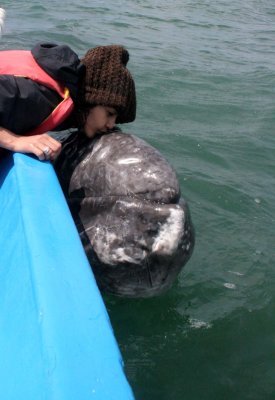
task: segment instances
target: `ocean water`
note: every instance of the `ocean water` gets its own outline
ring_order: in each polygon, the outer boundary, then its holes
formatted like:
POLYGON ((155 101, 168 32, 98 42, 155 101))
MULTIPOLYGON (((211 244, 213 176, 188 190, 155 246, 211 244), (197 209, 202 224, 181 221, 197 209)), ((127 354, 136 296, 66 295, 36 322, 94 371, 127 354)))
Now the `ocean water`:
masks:
POLYGON ((138 112, 136 121, 123 129, 142 137, 161 151, 176 169, 181 185, 182 194, 189 204, 196 231, 196 246, 192 257, 181 273, 172 289, 162 296, 153 299, 133 300, 104 296, 105 301, 125 363, 125 370, 137 400, 270 400, 275 399, 275 174, 275 5, 273 0, 247 0, 243 2, 219 0, 169 0, 67 1, 18 0, 0 2, 7 12, 4 34, 0 42, 2 49, 29 48, 38 41, 50 41, 66 43, 82 56, 89 47, 113 43, 125 44, 130 53, 129 67, 135 78, 137 90, 138 112))

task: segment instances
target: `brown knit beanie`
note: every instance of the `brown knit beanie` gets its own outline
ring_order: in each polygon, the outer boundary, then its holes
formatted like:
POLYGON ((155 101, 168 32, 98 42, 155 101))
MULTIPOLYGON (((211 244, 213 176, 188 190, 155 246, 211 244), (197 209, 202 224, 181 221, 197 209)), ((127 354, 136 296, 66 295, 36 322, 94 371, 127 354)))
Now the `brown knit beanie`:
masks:
POLYGON ((136 114, 136 103, 135 86, 134 81, 129 71, 126 67, 129 57, 128 51, 123 47, 119 45, 110 45, 97 47, 89 50, 81 61, 86 66, 86 72, 84 80, 80 89, 80 106, 98 105, 114 107, 118 111, 117 123, 124 123, 134 121, 136 114))

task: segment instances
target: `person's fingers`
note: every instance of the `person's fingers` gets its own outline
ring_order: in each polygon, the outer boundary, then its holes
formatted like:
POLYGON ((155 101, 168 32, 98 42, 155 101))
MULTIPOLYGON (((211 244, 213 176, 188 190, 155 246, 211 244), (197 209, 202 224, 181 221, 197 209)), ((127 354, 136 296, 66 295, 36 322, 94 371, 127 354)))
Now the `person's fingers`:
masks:
POLYGON ((55 156, 55 152, 44 142, 43 143, 39 142, 37 143, 35 143, 31 144, 32 151, 31 152, 36 155, 39 159, 40 160, 47 160, 51 159, 55 156))
POLYGON ((45 160, 43 159, 50 160, 48 159, 53 160, 58 156, 61 151, 62 146, 60 142, 57 141, 51 137, 45 134, 35 138, 33 145, 36 150, 36 154, 40 160, 45 160))
POLYGON ((46 135, 47 142, 48 144, 54 152, 56 152, 61 149, 61 143, 50 136, 48 135, 46 135))
POLYGON ((47 159, 47 153, 45 153, 45 149, 49 148, 48 147, 40 143, 31 143, 30 145, 30 149, 32 149, 28 152, 35 154, 34 155, 38 157, 38 159, 42 161, 47 159))
POLYGON ((60 154, 62 147, 61 143, 56 141, 55 142, 49 141, 45 142, 42 143, 47 145, 45 147, 43 150, 45 150, 46 147, 46 155, 48 159, 54 160, 60 154), (48 152, 47 150, 48 148, 48 152))
POLYGON ((16 151, 26 153, 31 153, 37 156, 39 160, 54 160, 60 154, 62 146, 60 142, 59 142, 53 138, 46 134, 42 134, 42 135, 19 137, 16 139, 16 143, 14 147, 16 151))

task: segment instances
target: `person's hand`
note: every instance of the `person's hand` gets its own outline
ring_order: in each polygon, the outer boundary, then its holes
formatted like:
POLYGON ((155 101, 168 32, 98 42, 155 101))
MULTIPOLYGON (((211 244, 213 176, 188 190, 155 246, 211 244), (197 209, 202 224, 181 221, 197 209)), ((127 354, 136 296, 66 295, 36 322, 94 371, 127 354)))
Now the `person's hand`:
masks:
POLYGON ((12 149, 14 152, 27 153, 31 153, 37 156, 39 160, 55 160, 60 153, 61 149, 61 143, 56 140, 47 134, 40 134, 42 135, 26 136, 14 136, 12 145, 12 149))

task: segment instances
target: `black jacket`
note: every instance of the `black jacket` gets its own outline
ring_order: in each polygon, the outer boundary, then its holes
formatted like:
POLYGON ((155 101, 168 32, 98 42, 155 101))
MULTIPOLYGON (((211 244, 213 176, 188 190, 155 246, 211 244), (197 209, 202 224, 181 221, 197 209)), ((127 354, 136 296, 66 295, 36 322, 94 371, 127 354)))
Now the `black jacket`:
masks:
MULTIPOLYGON (((29 79, 7 75, 0 75, 0 126, 8 129, 17 134, 24 135, 39 125, 52 111, 61 100, 60 96, 55 92, 29 79)), ((78 56, 67 45, 59 45, 47 43, 42 43, 36 45, 31 51, 38 64, 53 78, 68 88, 73 99, 75 101, 77 94, 78 83, 81 76, 84 72, 84 67, 80 62, 78 56)), ((69 129, 74 123, 72 115, 60 126, 55 130, 69 129)))

